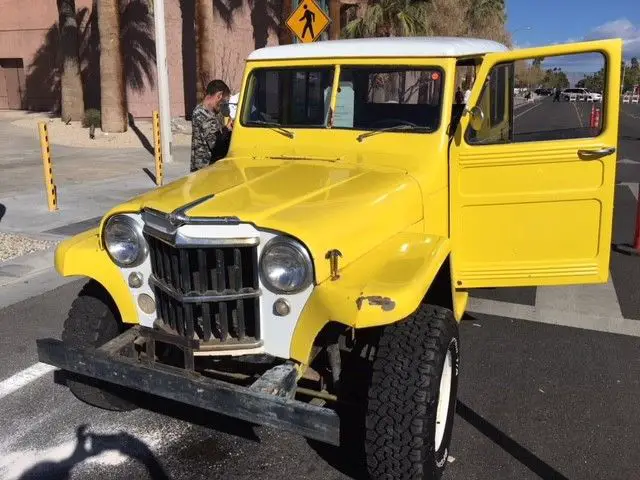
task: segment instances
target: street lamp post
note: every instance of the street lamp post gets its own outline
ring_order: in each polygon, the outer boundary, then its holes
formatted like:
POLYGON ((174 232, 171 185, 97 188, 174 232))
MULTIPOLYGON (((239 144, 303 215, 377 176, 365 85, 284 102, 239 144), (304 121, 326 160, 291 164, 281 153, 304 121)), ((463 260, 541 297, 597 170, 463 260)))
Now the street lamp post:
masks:
POLYGON ((525 27, 520 27, 511 32, 512 36, 513 35, 519 31, 524 30, 530 30, 533 28, 530 26, 523 26, 525 27))
POLYGON ((533 28, 530 26, 522 26, 524 27, 520 27, 512 31, 511 33, 512 41, 514 36, 518 31, 526 30, 530 30, 533 28))
POLYGON ((154 18, 157 76, 161 138, 162 155, 164 163, 172 163, 172 141, 170 103, 166 37, 164 0, 153 0, 152 5, 154 18))

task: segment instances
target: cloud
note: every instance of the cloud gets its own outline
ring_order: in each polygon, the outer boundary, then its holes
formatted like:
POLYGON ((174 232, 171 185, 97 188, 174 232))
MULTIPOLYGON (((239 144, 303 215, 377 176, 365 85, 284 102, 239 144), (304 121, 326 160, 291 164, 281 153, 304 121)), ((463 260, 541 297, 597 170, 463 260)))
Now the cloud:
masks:
MULTIPOLYGON (((572 37, 561 43, 571 43, 612 38, 621 38, 624 43, 624 57, 627 61, 633 57, 640 57, 640 27, 635 25, 629 20, 625 18, 607 22, 592 29, 584 36, 580 38, 572 37)), ((569 80, 573 83, 581 78, 586 74, 599 70, 604 66, 604 57, 600 54, 580 54, 545 59, 544 68, 561 67, 569 76, 573 76, 569 80)))
POLYGON ((526 41, 527 42, 517 43, 519 42, 514 42, 513 47, 512 47, 514 50, 528 48, 536 46, 530 42, 526 41))
POLYGON ((621 18, 613 21, 607 22, 593 29, 585 36, 584 40, 594 40, 610 38, 621 38, 624 42, 624 56, 628 59, 635 56, 640 57, 640 27, 635 25, 629 20, 625 18, 621 18))

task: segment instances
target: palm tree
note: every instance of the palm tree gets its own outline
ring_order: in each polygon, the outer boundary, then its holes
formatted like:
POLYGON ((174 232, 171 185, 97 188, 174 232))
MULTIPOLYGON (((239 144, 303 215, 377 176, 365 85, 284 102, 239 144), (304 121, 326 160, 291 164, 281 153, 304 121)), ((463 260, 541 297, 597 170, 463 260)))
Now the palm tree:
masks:
POLYGON ((57 0, 59 18, 60 53, 62 57, 62 72, 60 81, 61 95, 61 118, 64 122, 81 120, 84 112, 84 100, 79 58, 78 37, 78 26, 76 16, 75 0, 57 0))
POLYGON ((510 45, 511 43, 511 38, 505 27, 506 19, 505 0, 472 0, 469 7, 467 18, 467 22, 469 26, 469 31, 471 35, 494 40, 510 45))
POLYGON ((101 93, 101 127, 103 131, 111 133, 120 133, 127 131, 127 115, 126 94, 123 57, 120 40, 120 2, 116 0, 98 0, 98 21, 100 40, 100 71, 101 93))
POLYGON ((286 20, 287 21, 292 12, 292 0, 281 0, 281 19, 279 33, 279 44, 291 44, 291 33, 286 24, 286 20))
POLYGON ((348 38, 406 36, 416 36, 428 34, 427 2, 422 0, 369 0, 364 10, 363 15, 347 23, 343 31, 343 35, 348 38))
POLYGON ((505 4, 504 0, 472 0, 469 11, 468 20, 470 21, 472 29, 478 29, 489 18, 498 17, 504 24, 505 16, 505 4))
POLYGON ((329 0, 329 16, 331 20, 330 28, 329 33, 329 37, 332 41, 340 38, 341 24, 341 4, 340 0, 329 0))
POLYGON ((201 101, 204 96, 205 89, 209 81, 213 80, 215 52, 214 47, 214 9, 213 0, 196 0, 196 33, 197 63, 196 71, 198 72, 196 85, 197 93, 197 100, 201 101))

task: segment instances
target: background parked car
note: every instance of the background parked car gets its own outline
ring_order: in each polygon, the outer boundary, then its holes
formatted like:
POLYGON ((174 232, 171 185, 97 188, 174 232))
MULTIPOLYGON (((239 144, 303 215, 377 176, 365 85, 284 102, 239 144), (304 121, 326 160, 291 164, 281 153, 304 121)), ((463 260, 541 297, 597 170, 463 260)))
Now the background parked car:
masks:
POLYGON ((569 88, 562 91, 562 98, 566 101, 592 101, 597 102, 602 101, 602 94, 596 92, 592 92, 585 88, 569 88))
POLYGON ((553 91, 552 89, 546 88, 539 88, 535 90, 534 93, 540 96, 547 96, 552 95, 553 91))

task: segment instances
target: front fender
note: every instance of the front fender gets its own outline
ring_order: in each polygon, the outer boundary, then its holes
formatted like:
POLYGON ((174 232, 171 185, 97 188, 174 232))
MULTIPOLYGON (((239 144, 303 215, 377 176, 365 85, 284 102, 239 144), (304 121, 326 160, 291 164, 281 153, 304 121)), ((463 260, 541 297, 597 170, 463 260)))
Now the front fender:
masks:
POLYGON ((99 236, 99 227, 79 234, 61 242, 55 252, 55 270, 64 277, 75 276, 82 276, 91 278, 101 284, 108 292, 116 304, 123 322, 128 323, 138 323, 138 317, 134 299, 127 286, 117 266, 112 262, 107 253, 101 246, 99 236))
POLYGON ((351 264, 340 272, 340 278, 334 281, 327 280, 315 288, 304 309, 295 329, 291 349, 291 357, 307 364, 314 338, 330 320, 357 328, 362 328, 386 325, 406 318, 418 308, 440 268, 450 253, 450 240, 442 236, 405 232, 396 235, 351 264))

